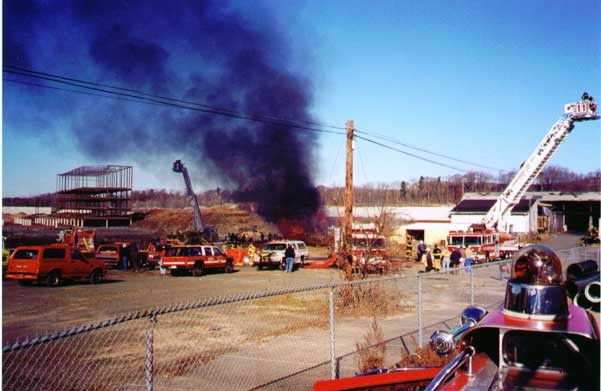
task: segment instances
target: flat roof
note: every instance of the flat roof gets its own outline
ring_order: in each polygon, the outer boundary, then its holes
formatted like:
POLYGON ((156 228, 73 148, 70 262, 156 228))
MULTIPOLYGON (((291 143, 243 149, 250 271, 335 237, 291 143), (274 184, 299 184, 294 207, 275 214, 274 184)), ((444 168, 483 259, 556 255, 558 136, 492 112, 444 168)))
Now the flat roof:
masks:
MULTIPOLYGON (((585 202, 601 202, 601 193, 595 192, 570 192, 551 191, 547 192, 526 192, 522 199, 537 199, 543 202, 560 202, 564 201, 585 202)), ((469 192, 471 193, 465 193, 461 200, 474 199, 491 199, 495 200, 502 194, 500 193, 469 192)))

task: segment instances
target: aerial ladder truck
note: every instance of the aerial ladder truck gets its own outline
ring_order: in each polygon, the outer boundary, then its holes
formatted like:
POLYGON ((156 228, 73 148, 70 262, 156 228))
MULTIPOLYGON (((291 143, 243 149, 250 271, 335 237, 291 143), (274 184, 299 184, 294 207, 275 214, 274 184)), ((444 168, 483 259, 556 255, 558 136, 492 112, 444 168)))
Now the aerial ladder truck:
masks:
POLYGON ((512 208, 517 204, 559 147, 574 127, 575 122, 595 120, 600 118, 597 112, 597 104, 585 91, 580 102, 565 104, 564 114, 552 127, 529 157, 522 165, 517 173, 484 217, 483 224, 488 228, 492 228, 502 232, 508 232, 508 220, 512 208))
POLYGON ((574 127, 574 123, 599 119, 600 117, 597 113, 597 105, 593 98, 585 92, 579 102, 566 104, 561 118, 554 124, 529 157, 522 165, 514 177, 492 206, 483 219, 481 224, 472 224, 468 231, 450 231, 448 237, 449 249, 454 249, 460 247, 469 247, 476 254, 475 258, 487 259, 508 256, 518 250, 518 244, 508 244, 512 241, 507 241, 511 236, 507 234, 510 230, 509 223, 512 208, 518 204, 520 200, 559 147, 574 127), (505 245, 500 245, 502 241, 506 241, 505 245))
POLYGON ((193 231, 188 233, 186 242, 195 242, 205 240, 210 242, 218 240, 217 230, 212 226, 205 226, 203 222, 198 200, 193 190, 189 174, 187 169, 181 160, 176 160, 173 164, 172 170, 177 173, 181 173, 183 175, 186 187, 186 194, 192 207, 193 215, 193 231))

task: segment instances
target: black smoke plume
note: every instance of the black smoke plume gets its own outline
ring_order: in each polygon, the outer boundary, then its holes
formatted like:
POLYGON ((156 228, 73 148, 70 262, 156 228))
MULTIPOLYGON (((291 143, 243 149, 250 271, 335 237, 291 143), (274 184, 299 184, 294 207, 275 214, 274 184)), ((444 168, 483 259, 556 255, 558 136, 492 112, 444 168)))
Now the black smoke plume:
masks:
MULTIPOLYGON (((301 122, 312 121, 308 111, 312 96, 309 80, 295 69, 288 44, 282 40, 274 19, 258 6, 251 15, 221 1, 154 1, 142 0, 85 2, 81 1, 49 2, 41 1, 22 2, 27 6, 4 7, 5 64, 27 66, 58 74, 80 73, 86 79, 183 99, 240 112, 295 120, 301 122), (45 47, 39 49, 39 37, 46 37, 45 47)), ((269 220, 300 219, 314 215, 319 205, 319 197, 312 179, 316 134, 290 126, 169 108, 99 99, 92 104, 71 106, 63 113, 70 118, 71 133, 83 150, 95 159, 108 163, 115 158, 128 158, 151 166, 152 153, 173 155, 184 160, 194 177, 211 176, 234 191, 240 200, 256 203, 260 214, 269 220)), ((256 8, 248 1, 246 8, 256 8)), ((170 167, 158 167, 163 172, 170 167)))

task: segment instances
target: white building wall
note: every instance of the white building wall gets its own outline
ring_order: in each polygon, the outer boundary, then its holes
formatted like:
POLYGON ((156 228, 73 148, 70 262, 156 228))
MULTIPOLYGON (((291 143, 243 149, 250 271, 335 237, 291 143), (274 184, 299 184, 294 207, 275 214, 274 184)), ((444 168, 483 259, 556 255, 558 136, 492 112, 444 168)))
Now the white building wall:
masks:
POLYGON ((391 240, 401 243, 405 242, 407 230, 424 230, 424 242, 429 245, 443 241, 446 241, 449 230, 450 223, 446 222, 417 222, 415 223, 403 224, 394 231, 394 235, 391 240))
POLYGON ((19 206, 15 207, 11 206, 2 206, 2 213, 10 214, 14 214, 23 213, 28 215, 33 214, 51 214, 51 207, 35 207, 19 206))

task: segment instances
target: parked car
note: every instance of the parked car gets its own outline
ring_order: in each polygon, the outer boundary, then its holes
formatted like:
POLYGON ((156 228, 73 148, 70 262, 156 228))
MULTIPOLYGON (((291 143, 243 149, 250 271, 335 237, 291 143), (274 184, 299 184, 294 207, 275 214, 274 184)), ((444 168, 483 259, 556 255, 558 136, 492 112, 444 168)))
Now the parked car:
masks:
POLYGON ((195 276, 201 276, 206 270, 215 269, 219 269, 227 273, 234 272, 234 266, 233 259, 226 256, 219 247, 208 245, 175 245, 166 249, 164 256, 162 256, 161 263, 162 268, 169 270, 173 276, 186 273, 190 273, 195 276))
POLYGON ((97 247, 95 256, 97 260, 103 261, 106 264, 107 268, 115 268, 121 264, 123 255, 127 249, 125 243, 114 243, 112 244, 104 244, 97 247))
MULTIPOLYGON (((108 268, 122 267, 123 256, 129 253, 128 243, 117 242, 110 244, 105 244, 98 246, 95 256, 97 259, 105 262, 108 268)), ((147 267, 151 270, 155 269, 158 266, 160 258, 160 252, 155 249, 147 248, 148 249, 138 251, 138 267, 147 267)), ((129 266, 131 266, 131 259, 129 259, 129 266)))
POLYGON ((294 249, 295 253, 294 268, 304 267, 304 263, 308 256, 308 250, 306 245, 303 241, 293 240, 280 240, 278 241, 272 241, 263 246, 259 254, 259 259, 255 264, 259 270, 266 268, 279 268, 284 271, 285 267, 285 250, 290 243, 294 249))
POLYGON ((9 259, 6 279, 16 279, 21 285, 30 285, 35 282, 52 287, 59 286, 63 280, 88 280, 94 284, 101 282, 106 273, 106 266, 104 262, 84 256, 78 249, 65 245, 57 244, 45 246, 22 246, 15 249, 9 259))

